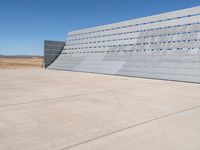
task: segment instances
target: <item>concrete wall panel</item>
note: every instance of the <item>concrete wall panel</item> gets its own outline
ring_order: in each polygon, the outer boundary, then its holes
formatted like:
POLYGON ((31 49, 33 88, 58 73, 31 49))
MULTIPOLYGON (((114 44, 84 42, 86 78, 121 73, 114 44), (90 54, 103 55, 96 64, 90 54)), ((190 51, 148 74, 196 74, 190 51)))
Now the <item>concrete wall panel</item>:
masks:
POLYGON ((47 68, 54 69, 59 69, 77 71, 100 73, 108 74, 121 75, 149 78, 183 81, 200 83, 200 7, 193 7, 195 8, 186 9, 153 16, 116 23, 108 25, 91 28, 70 32, 64 48, 59 57, 47 68))
POLYGON ((55 41, 49 41, 45 40, 44 43, 44 54, 45 64, 45 68, 49 66, 59 55, 63 49, 65 44, 65 42, 55 41))

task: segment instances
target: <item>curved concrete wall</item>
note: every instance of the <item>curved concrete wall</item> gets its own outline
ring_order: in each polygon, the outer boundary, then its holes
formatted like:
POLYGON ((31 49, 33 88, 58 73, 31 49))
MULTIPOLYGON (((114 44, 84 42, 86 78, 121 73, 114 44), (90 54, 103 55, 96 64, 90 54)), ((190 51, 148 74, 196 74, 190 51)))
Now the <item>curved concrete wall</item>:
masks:
POLYGON ((47 68, 56 69, 99 73, 121 75, 150 78, 170 80, 193 82, 200 83, 200 6, 188 9, 182 10, 144 18, 121 22, 103 26, 70 32, 64 48, 59 57, 47 68))
POLYGON ((57 41, 49 41, 45 40, 44 43, 44 56, 45 64, 45 68, 49 66, 59 55, 63 49, 65 44, 65 42, 57 41))

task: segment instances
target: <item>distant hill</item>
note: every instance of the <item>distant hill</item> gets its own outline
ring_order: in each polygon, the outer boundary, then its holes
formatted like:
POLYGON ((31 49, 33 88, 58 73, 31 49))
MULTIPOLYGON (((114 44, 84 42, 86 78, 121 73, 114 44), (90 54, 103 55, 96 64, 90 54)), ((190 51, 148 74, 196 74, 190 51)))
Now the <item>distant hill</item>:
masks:
POLYGON ((34 57, 39 58, 43 58, 43 56, 35 55, 1 55, 0 53, 0 58, 30 58, 34 57))

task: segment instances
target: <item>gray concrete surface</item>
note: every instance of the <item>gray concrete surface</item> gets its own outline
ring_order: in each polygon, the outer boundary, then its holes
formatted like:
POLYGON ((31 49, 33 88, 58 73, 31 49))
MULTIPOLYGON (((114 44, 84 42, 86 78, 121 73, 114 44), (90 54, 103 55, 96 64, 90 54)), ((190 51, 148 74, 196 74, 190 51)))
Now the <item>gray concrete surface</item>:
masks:
POLYGON ((45 68, 49 66, 50 64, 54 62, 54 61, 59 55, 63 49, 65 44, 65 42, 59 41, 53 41, 45 40, 44 43, 44 66, 45 68))
POLYGON ((191 82, 200 83, 200 6, 191 8, 145 17, 121 22, 74 31, 68 33, 67 39, 64 47, 61 53, 48 68, 62 70, 99 73, 117 75, 138 77, 159 79, 191 82))
POLYGON ((0 70, 0 150, 97 150, 200 150, 200 85, 198 84, 135 78, 84 73, 36 69, 34 70, 0 70))

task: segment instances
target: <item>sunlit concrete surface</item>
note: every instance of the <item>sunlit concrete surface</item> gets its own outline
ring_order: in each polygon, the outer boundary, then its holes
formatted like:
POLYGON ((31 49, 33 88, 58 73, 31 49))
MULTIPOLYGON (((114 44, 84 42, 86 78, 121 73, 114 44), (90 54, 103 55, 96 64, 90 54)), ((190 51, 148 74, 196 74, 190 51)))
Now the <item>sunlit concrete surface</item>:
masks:
POLYGON ((91 72, 109 74, 149 78, 191 82, 200 83, 200 6, 189 8, 151 16, 100 26, 84 29, 69 32, 67 38, 65 45, 62 51, 59 49, 64 45, 62 42, 48 41, 44 42, 45 63, 50 64, 47 68, 72 71, 91 72))
POLYGON ((0 70, 0 150, 97 150, 200 150, 200 84, 165 81, 128 77, 113 76, 107 75, 72 72, 37 69, 31 70, 0 70))

